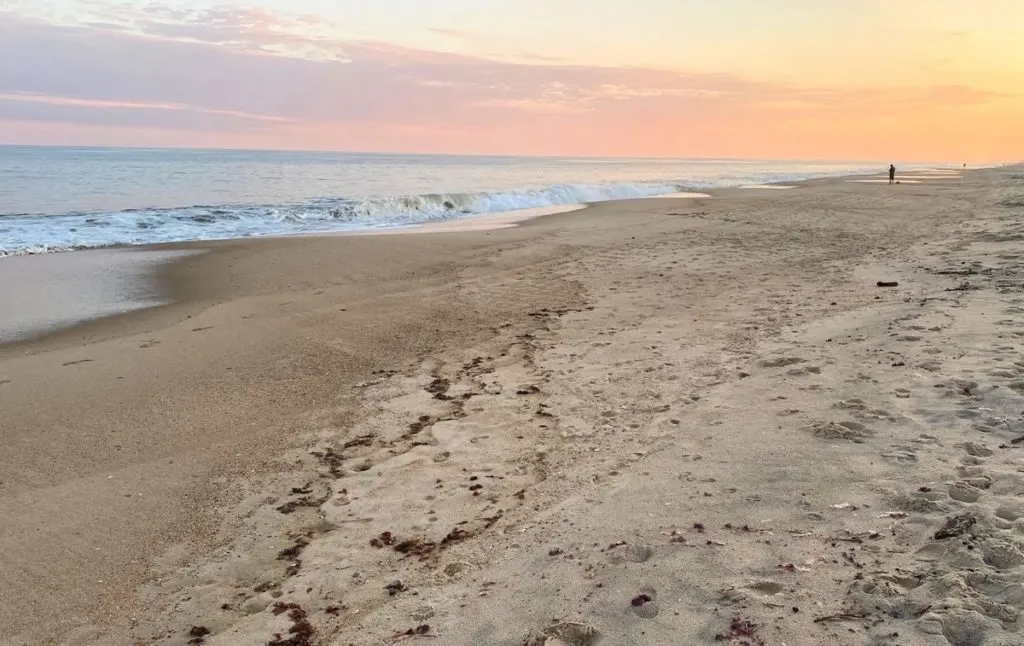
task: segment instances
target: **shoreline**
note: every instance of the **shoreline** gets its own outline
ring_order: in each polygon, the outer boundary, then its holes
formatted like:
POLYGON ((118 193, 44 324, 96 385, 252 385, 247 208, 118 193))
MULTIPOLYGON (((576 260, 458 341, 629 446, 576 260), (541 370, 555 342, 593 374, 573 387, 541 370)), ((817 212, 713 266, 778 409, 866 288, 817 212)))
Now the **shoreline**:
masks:
MULTIPOLYGON (((846 628, 813 620, 837 611, 857 568, 817 560, 831 536, 893 529, 909 547, 866 552, 855 542, 853 560, 876 559, 870 572, 926 566, 907 562, 946 519, 973 504, 946 497, 897 509, 889 491, 944 490, 972 422, 956 415, 932 384, 1008 368, 970 363, 978 338, 963 331, 1007 297, 985 285, 1009 274, 977 273, 978 290, 947 292, 963 278, 935 272, 971 260, 964 236, 1012 246, 1013 224, 996 201, 1007 170, 994 170, 898 189, 817 179, 798 190, 739 191, 708 199, 628 201, 534 219, 513 228, 426 236, 303 237, 200 245, 207 253, 176 261, 161 272, 174 304, 76 327, 36 341, 0 348, 0 401, 5 411, 1 478, 0 586, 0 638, 35 643, 186 643, 190 627, 205 627, 216 644, 261 644, 297 625, 273 604, 296 604, 321 640, 376 644, 424 623, 447 644, 520 644, 555 615, 593 627, 616 643, 629 643, 645 630, 649 644, 702 642, 727 629, 733 612, 751 619, 773 643, 827 644, 846 628), (385 532, 434 545, 416 556, 370 545, 385 532), (877 279, 900 281, 895 291, 880 290, 877 279), (396 578, 406 590, 384 590, 396 578)), ((942 597, 925 573, 920 591, 947 604, 905 620, 870 616, 853 625, 863 636, 976 627, 997 642, 1005 635, 960 597, 942 597)), ((980 510, 1011 503, 1016 481, 992 441, 980 510)), ((1013 272, 1009 248, 979 260, 1013 272)), ((1014 406, 1013 398, 976 403, 987 408, 1014 406)), ((980 537, 979 553, 997 549, 980 537)))
MULTIPOLYGON (((84 245, 78 244, 63 247, 59 245, 54 249, 40 251, 36 248, 0 255, 0 260, 9 257, 48 255, 54 253, 64 253, 94 249, 112 249, 157 247, 168 245, 210 242, 220 242, 226 240, 242 240, 250 238, 256 239, 273 236, 361 233, 377 231, 387 232, 392 229, 414 228, 441 222, 452 222, 497 216, 501 217, 520 211, 559 209, 568 207, 573 205, 558 203, 540 207, 529 207, 506 211, 485 212, 468 214, 464 212, 449 220, 444 218, 379 227, 367 224, 365 228, 313 230, 305 231, 285 231, 266 228, 261 232, 252 230, 247 234, 236 230, 237 235, 203 240, 183 240, 139 243, 135 244, 121 243, 84 245)), ((694 184, 685 189, 701 192, 707 190, 728 190, 738 188, 755 188, 780 184, 795 184, 816 179, 838 179, 846 176, 826 174, 815 176, 802 172, 797 174, 804 179, 783 179, 777 178, 767 183, 749 183, 734 178, 730 181, 739 181, 733 187, 726 186, 715 188, 696 188, 694 184)), ((642 200, 665 196, 650 195, 645 197, 619 198, 606 198, 596 201, 587 201, 581 198, 580 204, 599 204, 603 202, 616 202, 624 200, 642 200)), ((172 212, 176 210, 186 210, 196 208, 213 208, 211 207, 185 207, 171 208, 166 207, 155 209, 159 212, 172 212)), ((40 214, 27 212, 23 214, 10 214, 11 217, 47 217, 40 214)), ((140 209, 128 209, 119 213, 125 214, 138 212, 140 209)), ((923 168, 920 172, 942 172, 923 168)), ((371 201, 380 201, 386 198, 366 198, 371 201)), ((512 192, 530 190, 525 188, 513 189, 512 192)), ((414 196, 410 198, 429 198, 433 196, 414 196)), ((570 184, 584 188, 587 184, 570 184)), ((866 172, 863 168, 850 172, 866 172)), ((453 207, 451 203, 444 203, 444 207, 453 207)), ((649 184, 651 181, 640 181, 639 184, 649 184)), ((458 195, 473 195, 473 193, 458 193, 458 195)), ((64 217, 54 213, 51 217, 64 217)), ((957 169, 943 172, 960 172, 957 169)), ((283 205, 287 207, 296 207, 297 205, 283 205)), ((260 205, 249 205, 257 209, 260 205)), ((674 185, 672 181, 664 186, 674 185)), ((86 211, 80 215, 90 215, 86 211)), ((677 186, 686 186, 684 182, 677 186)), ((225 209, 231 205, 224 205, 225 209)), ((45 248, 46 244, 40 244, 45 248)))
MULTIPOLYGON (((211 247, 226 244, 304 237, 367 236, 433 233, 453 233, 494 230, 522 225, 533 219, 582 210, 602 204, 622 204, 644 200, 708 199, 718 195, 744 194, 753 191, 773 190, 798 187, 808 182, 829 181, 840 182, 848 177, 821 177, 807 180, 785 182, 785 186, 777 184, 745 185, 716 190, 712 193, 687 192, 582 204, 556 205, 472 216, 385 229, 371 229, 347 231, 303 233, 220 239, 110 246, 43 253, 18 254, 0 259, 0 263, 15 259, 64 257, 69 254, 106 255, 112 260, 116 257, 122 265, 132 265, 136 278, 135 290, 145 294, 163 294, 155 300, 148 297, 140 301, 118 297, 117 291, 94 284, 87 287, 105 303, 103 307, 92 306, 92 312, 61 310, 39 320, 0 319, 0 348, 29 344, 57 334, 73 334, 79 327, 88 330, 113 319, 128 317, 142 318, 151 310, 175 304, 179 299, 167 295, 167 283, 159 278, 162 254, 205 254, 211 247), (155 257, 148 264, 138 258, 133 258, 125 252, 136 252, 137 257, 149 254, 155 257)), ((38 261, 51 263, 47 270, 68 273, 55 261, 38 261)), ((25 290, 14 286, 13 281, 5 281, 12 293, 25 290)), ((0 277, 5 270, 5 264, 0 264, 0 277)), ((10 265, 6 265, 8 274, 15 268, 10 265)), ((98 282, 108 281, 107 277, 99 277, 98 282)), ((26 311, 21 308, 14 308, 21 314, 26 311)), ((13 264, 22 264, 28 260, 21 260, 13 264)))

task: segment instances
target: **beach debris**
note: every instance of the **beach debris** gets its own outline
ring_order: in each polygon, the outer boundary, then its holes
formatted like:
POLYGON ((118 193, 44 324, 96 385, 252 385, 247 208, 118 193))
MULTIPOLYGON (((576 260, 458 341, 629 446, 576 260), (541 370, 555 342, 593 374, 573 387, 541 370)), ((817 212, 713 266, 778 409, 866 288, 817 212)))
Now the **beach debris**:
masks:
POLYGON ((418 556, 424 559, 430 555, 434 551, 436 544, 430 541, 426 541, 414 538, 404 540, 394 545, 394 551, 404 555, 418 556))
POLYGON ((876 285, 879 287, 896 287, 900 284, 896 281, 877 281, 876 285))
MULTIPOLYGON (((416 556, 424 560, 444 550, 454 544, 475 536, 473 532, 456 527, 449 532, 439 543, 421 538, 414 538, 399 540, 391 531, 386 531, 369 541, 372 546, 379 549, 391 547, 394 551, 406 556, 416 556)), ((489 520, 488 528, 503 515, 499 514, 489 520)))
POLYGON ((409 637, 426 635, 430 633, 431 628, 429 624, 421 624, 417 626, 403 631, 396 632, 392 639, 395 641, 399 641, 409 637))
POLYGON ((378 548, 382 548, 385 546, 391 546, 395 545, 395 539, 393 535, 389 530, 381 533, 378 537, 373 538, 370 542, 371 546, 378 548))
POLYGON ((211 634, 210 630, 204 626, 193 626, 188 630, 188 635, 190 638, 187 643, 191 645, 196 646, 204 643, 205 637, 211 634))
POLYGON ((276 615, 286 614, 293 623, 288 632, 289 636, 286 638, 279 633, 275 634, 273 639, 267 643, 267 646, 312 646, 315 630, 309 621, 306 612, 299 604, 278 602, 273 606, 272 613, 276 615))
POLYGON ((443 548, 451 544, 465 540, 473 536, 472 532, 467 531, 459 528, 455 528, 444 537, 440 543, 440 547, 443 548))
POLYGON ((375 437, 373 434, 365 434, 357 437, 347 442, 343 445, 343 449, 348 449, 358 447, 367 447, 371 446, 375 437))
POLYGON ((732 618, 728 631, 715 635, 715 642, 726 642, 740 646, 766 646, 762 638, 757 633, 760 627, 747 619, 742 618, 739 614, 732 618))
POLYGON ((934 535, 934 540, 942 540, 960 536, 964 534, 976 524, 977 518, 973 515, 969 513, 965 513, 949 518, 943 526, 934 535))
POLYGON ((305 547, 309 546, 309 539, 299 537, 291 547, 281 550, 277 556, 277 560, 286 561, 295 561, 301 553, 305 547))
POLYGON ((400 580, 396 579, 388 583, 383 588, 388 592, 389 596, 395 596, 401 592, 407 590, 407 586, 400 580))
POLYGON ((653 591, 647 591, 639 594, 630 600, 630 610, 639 617, 646 619, 651 619, 657 616, 660 611, 656 603, 653 591))
POLYGON ((280 514, 291 514, 301 508, 318 508, 329 498, 329 494, 321 497, 313 498, 309 496, 304 496, 296 500, 289 501, 275 508, 280 514))
POLYGON ((317 458, 323 466, 327 467, 330 475, 335 478, 343 477, 344 473, 342 467, 344 459, 342 455, 332 447, 328 447, 322 451, 311 451, 310 454, 317 458))
POLYGON ((427 391, 433 395, 434 399, 444 401, 448 401, 452 399, 447 393, 451 386, 450 381, 440 377, 436 377, 426 388, 427 391))

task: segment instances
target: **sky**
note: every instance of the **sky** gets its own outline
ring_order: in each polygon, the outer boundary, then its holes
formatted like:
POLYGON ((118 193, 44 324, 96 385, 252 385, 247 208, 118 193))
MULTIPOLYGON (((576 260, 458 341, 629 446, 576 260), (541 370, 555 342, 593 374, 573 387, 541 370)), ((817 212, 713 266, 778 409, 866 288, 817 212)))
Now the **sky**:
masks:
POLYGON ((0 143, 503 154, 873 160, 896 159, 982 163, 1024 160, 1024 4, 1022 0, 382 0, 0 0, 0 143))

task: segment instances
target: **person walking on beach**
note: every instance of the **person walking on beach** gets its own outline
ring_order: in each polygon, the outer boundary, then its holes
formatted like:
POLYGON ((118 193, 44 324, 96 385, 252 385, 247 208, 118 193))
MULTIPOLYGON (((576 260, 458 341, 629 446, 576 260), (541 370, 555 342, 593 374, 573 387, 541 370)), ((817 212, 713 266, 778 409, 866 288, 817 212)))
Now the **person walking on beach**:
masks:
POLYGON ((892 163, 889 168, 889 183, 890 185, 894 184, 895 180, 895 176, 896 170, 895 166, 892 163))

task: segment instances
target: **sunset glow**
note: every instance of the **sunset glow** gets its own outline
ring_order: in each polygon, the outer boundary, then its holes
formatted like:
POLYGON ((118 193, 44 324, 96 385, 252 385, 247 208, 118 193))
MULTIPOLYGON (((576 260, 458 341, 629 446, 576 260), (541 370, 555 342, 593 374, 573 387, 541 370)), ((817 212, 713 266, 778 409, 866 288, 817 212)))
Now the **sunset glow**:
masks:
POLYGON ((160 0, 0 0, 0 143, 19 144, 224 147, 498 154, 938 160, 975 163, 1019 160, 1024 154, 1024 5, 1015 0, 822 1, 818 0, 636 0, 461 0, 350 2, 327 0, 160 0))

